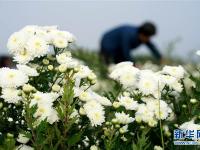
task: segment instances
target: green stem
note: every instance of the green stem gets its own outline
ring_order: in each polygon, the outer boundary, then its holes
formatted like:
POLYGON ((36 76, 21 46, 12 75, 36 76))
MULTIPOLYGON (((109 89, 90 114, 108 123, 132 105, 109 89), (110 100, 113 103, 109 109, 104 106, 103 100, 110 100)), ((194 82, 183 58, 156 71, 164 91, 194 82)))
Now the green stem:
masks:
POLYGON ((159 109, 159 124, 160 128, 161 140, 162 145, 163 149, 164 150, 165 149, 164 144, 164 140, 162 126, 161 118, 160 109, 160 99, 161 99, 159 95, 160 95, 160 94, 159 90, 160 92, 159 88, 160 90, 159 85, 159 81, 158 83, 158 95, 159 109))

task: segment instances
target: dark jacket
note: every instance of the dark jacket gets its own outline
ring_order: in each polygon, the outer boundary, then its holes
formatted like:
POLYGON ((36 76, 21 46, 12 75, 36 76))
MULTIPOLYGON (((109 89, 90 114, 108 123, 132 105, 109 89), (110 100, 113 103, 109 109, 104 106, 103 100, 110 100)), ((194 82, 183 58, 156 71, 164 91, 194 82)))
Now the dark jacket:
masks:
MULTIPOLYGON (((139 36, 138 27, 125 25, 126 26, 121 26, 110 31, 104 34, 104 35, 101 42, 101 51, 106 54, 114 58, 115 60, 115 57, 120 57, 120 61, 131 61, 133 60, 130 55, 130 51, 136 48, 142 44, 144 44, 139 40, 139 36)), ((145 43, 145 44, 157 59, 161 59, 161 55, 157 49, 152 42, 147 42, 149 43, 145 43)))

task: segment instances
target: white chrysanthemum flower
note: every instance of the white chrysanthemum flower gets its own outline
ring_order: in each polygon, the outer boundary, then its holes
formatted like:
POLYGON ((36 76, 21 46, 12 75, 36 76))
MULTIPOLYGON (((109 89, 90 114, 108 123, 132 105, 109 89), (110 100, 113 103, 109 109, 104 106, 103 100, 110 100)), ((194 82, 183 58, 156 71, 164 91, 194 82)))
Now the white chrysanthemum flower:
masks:
POLYGON ((161 100, 153 100, 151 101, 147 101, 147 105, 148 109, 154 112, 155 114, 155 118, 157 119, 161 119, 163 120, 167 118, 172 111, 171 109, 165 101, 161 100), (159 108, 160 106, 160 110, 159 108))
POLYGON ((196 83, 188 77, 186 79, 185 77, 183 81, 185 89, 188 95, 190 94, 192 87, 195 88, 196 87, 196 83))
POLYGON ((78 67, 79 63, 77 60, 78 59, 71 58, 66 60, 68 61, 66 63, 68 68, 73 68, 78 67))
POLYGON ((116 118, 118 123, 123 124, 128 124, 134 121, 135 119, 129 116, 129 114, 126 114, 123 112, 120 113, 116 112, 115 115, 116 118))
POLYGON ((8 88, 17 87, 21 86, 28 82, 28 76, 27 76, 22 72, 18 70, 14 69, 5 68, 1 68, 0 71, 0 87, 4 88, 8 88))
POLYGON ((154 65, 151 61, 147 61, 143 64, 142 69, 151 69, 153 71, 158 71, 159 70, 159 66, 155 64, 154 65))
POLYGON ((73 35, 69 32, 65 31, 53 30, 55 31, 51 32, 53 37, 60 37, 65 39, 69 42, 71 43, 75 41, 75 39, 74 35, 73 35))
POLYGON ((54 31, 58 29, 58 26, 56 25, 52 25, 50 26, 40 26, 39 28, 49 33, 49 32, 54 31))
POLYGON ((3 88, 2 91, 1 99, 2 97, 6 102, 11 103, 17 103, 22 99, 19 95, 19 90, 18 90, 14 88, 3 88))
POLYGON ((35 35, 36 32, 39 28, 39 26, 35 25, 28 25, 26 26, 19 31, 23 33, 28 37, 29 38, 35 35))
POLYGON ((183 78, 184 76, 185 71, 183 67, 181 66, 165 66, 162 71, 162 72, 170 75, 179 79, 183 78))
POLYGON ((49 41, 48 37, 48 33, 45 31, 41 29, 37 29, 39 30, 36 30, 35 35, 43 39, 48 43, 48 39, 49 41))
POLYGON ((152 118, 148 120, 148 124, 150 127, 154 127, 157 126, 158 122, 155 118, 152 118))
POLYGON ((151 120, 155 119, 154 118, 154 112, 149 109, 149 107, 148 107, 144 104, 140 104, 139 103, 138 108, 135 114, 135 118, 137 122, 139 122, 143 121, 147 123, 151 120))
POLYGON ((103 110, 104 109, 102 105, 97 102, 92 100, 93 101, 89 101, 85 103, 83 107, 86 112, 89 112, 93 110, 98 110, 96 109, 101 110, 103 110))
POLYGON ((181 93, 183 89, 183 85, 177 81, 172 85, 172 88, 176 91, 180 93, 180 91, 181 93))
POLYGON ((107 106, 112 106, 112 103, 109 101, 111 100, 109 100, 105 97, 101 96, 94 92, 92 92, 92 99, 98 102, 102 105, 107 106))
POLYGON ((139 72, 140 71, 136 68, 132 66, 130 67, 128 67, 125 69, 120 70, 123 72, 119 78, 120 83, 121 83, 126 87, 131 87, 135 86, 138 78, 137 76, 139 72))
POLYGON ((17 140, 19 143, 26 144, 30 139, 23 134, 20 133, 18 136, 17 140))
POLYGON ((71 58, 71 53, 69 52, 66 52, 56 55, 56 59, 59 64, 66 64, 67 62, 67 60, 70 56, 71 58))
POLYGON ((70 114, 70 118, 79 118, 80 116, 77 110, 75 109, 72 110, 74 111, 70 114))
POLYGON ((38 76, 39 74, 36 69, 30 67, 26 65, 17 65, 17 68, 21 71, 28 76, 38 76))
POLYGON ((92 69, 91 71, 88 66, 80 65, 78 69, 78 71, 74 76, 74 78, 86 78, 92 73, 92 69))
POLYGON ((27 145, 22 144, 15 149, 17 150, 34 150, 34 148, 27 145))
POLYGON ((136 110, 138 106, 138 105, 137 101, 134 101, 134 99, 126 96, 122 96, 118 98, 119 101, 122 106, 123 106, 128 110, 136 110))
POLYGON ((29 51, 31 51, 34 57, 38 57, 46 55, 48 51, 49 46, 48 46, 46 41, 45 40, 41 38, 36 36, 37 37, 33 37, 28 40, 26 49, 29 51))
POLYGON ((16 54, 15 54, 13 58, 15 59, 13 60, 20 64, 26 64, 33 60, 34 59, 32 55, 32 52, 28 51, 24 49, 22 50, 21 50, 16 54))
POLYGON ((131 66, 129 67, 133 66, 133 62, 127 61, 123 62, 117 64, 111 67, 113 68, 110 68, 110 71, 117 70, 115 69, 119 69, 129 66, 131 66))
POLYGON ((81 91, 80 96, 79 94, 79 99, 83 101, 88 101, 92 100, 92 93, 88 91, 81 91))
POLYGON ((104 117, 105 112, 101 110, 96 110, 94 111, 90 111, 90 113, 87 113, 87 115, 91 122, 92 126, 95 126, 102 125, 103 122, 105 122, 105 115, 104 117))
POLYGON ((182 130, 200 130, 200 125, 199 124, 195 124, 193 119, 192 121, 191 119, 191 121, 186 122, 182 124, 181 124, 179 128, 182 130))
POLYGON ((37 91, 37 92, 33 94, 33 99, 31 99, 30 107, 31 106, 32 106, 36 104, 48 104, 52 105, 52 102, 56 100, 58 96, 58 94, 54 93, 45 93, 37 91))
POLYGON ((72 33, 65 31, 64 30, 65 34, 64 32, 66 39, 69 41, 67 42, 73 43, 71 42, 75 42, 76 38, 72 33))
POLYGON ((160 77, 160 82, 162 82, 164 84, 169 86, 170 87, 174 86, 172 85, 178 80, 174 77, 169 75, 162 75, 158 76, 160 77))
POLYGON ((98 150, 98 147, 96 145, 92 145, 90 148, 90 150, 98 150))
POLYGON ((155 145, 154 148, 154 150, 162 150, 164 149, 160 146, 155 145))
POLYGON ((57 111, 53 109, 52 105, 47 103, 38 103, 37 107, 38 105, 38 107, 34 115, 34 117, 40 119, 37 121, 41 122, 40 121, 47 119, 47 123, 48 121, 51 125, 52 124, 57 121, 58 121, 59 118, 58 117, 57 111))
POLYGON ((58 63, 62 65, 63 64, 65 64, 67 68, 73 68, 78 67, 79 63, 75 58, 74 60, 71 56, 71 53, 66 52, 58 55, 56 55, 56 59, 58 63))
POLYGON ((88 118, 90 119, 92 126, 102 125, 103 122, 105 122, 105 118, 104 113, 105 115, 104 109, 98 102, 94 101, 90 101, 85 103, 83 107, 85 111, 88 118))
POLYGON ((20 50, 24 48, 26 40, 26 36, 22 33, 20 32, 16 32, 12 34, 8 40, 7 46, 9 50, 10 53, 12 54, 16 53, 20 50))
POLYGON ((154 79, 150 77, 145 77, 147 78, 142 78, 139 80, 138 87, 141 92, 145 95, 154 94, 156 90, 157 92, 158 90, 158 84, 157 80, 154 79))
POLYGON ((123 134, 127 132, 128 132, 128 125, 124 125, 126 126, 121 127, 119 130, 121 134, 123 134))
POLYGON ((125 87, 132 87, 136 85, 137 77, 139 73, 139 69, 135 68, 134 66, 130 65, 130 62, 122 62, 124 63, 120 63, 116 65, 115 69, 113 69, 109 76, 111 78, 118 81, 125 87))
POLYGON ((58 36, 54 38, 53 41, 54 46, 58 48, 66 48, 68 45, 68 40, 65 38, 63 38, 58 36))

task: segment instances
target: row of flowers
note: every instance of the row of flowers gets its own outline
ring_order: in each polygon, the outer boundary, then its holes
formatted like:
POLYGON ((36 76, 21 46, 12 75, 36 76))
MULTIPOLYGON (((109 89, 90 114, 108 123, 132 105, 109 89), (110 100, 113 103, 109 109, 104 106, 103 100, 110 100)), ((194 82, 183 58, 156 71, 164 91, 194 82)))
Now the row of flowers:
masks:
POLYGON ((197 119, 196 110, 200 104, 196 99, 192 99, 194 113, 190 113, 188 117, 182 120, 179 114, 182 108, 186 109, 188 106, 177 108, 183 102, 179 102, 186 90, 184 82, 188 81, 187 89, 195 88, 195 83, 188 78, 188 74, 182 66, 166 66, 161 70, 156 72, 146 69, 144 70, 134 67, 131 62, 122 62, 110 68, 109 78, 116 81, 116 88, 101 95, 92 88, 97 81, 96 74, 80 61, 72 57, 69 50, 75 39, 71 33, 59 30, 55 27, 28 26, 11 35, 7 44, 10 54, 12 54, 17 67, 16 69, 4 68, 0 68, 0 83, 1 91, 0 116, 1 120, 0 131, 0 145, 6 149, 11 149, 15 148, 20 149, 90 149, 94 150, 101 149, 136 149, 134 148, 149 149, 153 148, 156 150, 164 149, 165 147, 172 148, 172 132, 174 128, 189 129, 200 129, 200 125, 193 123, 197 119), (145 138, 139 137, 145 135, 145 138))

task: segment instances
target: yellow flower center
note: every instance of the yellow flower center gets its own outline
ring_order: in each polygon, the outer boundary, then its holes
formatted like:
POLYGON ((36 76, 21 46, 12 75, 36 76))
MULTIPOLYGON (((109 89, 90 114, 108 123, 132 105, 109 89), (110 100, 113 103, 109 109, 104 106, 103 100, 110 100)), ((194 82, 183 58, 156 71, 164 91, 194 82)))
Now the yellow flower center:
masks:
POLYGON ((36 48, 40 48, 41 46, 41 44, 38 40, 36 43, 35 41, 35 46, 36 48))
POLYGON ((9 78, 13 78, 15 75, 12 73, 11 72, 8 76, 9 78))

